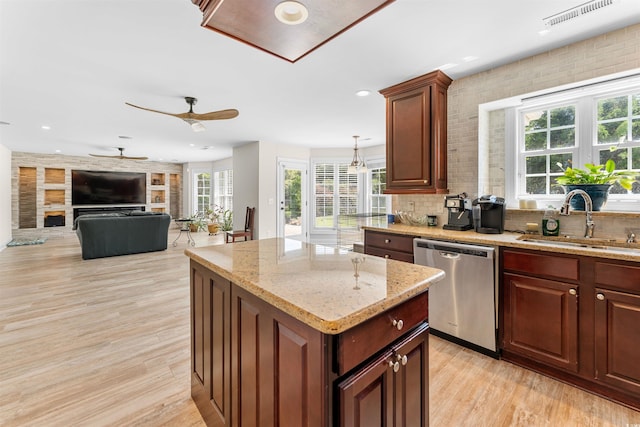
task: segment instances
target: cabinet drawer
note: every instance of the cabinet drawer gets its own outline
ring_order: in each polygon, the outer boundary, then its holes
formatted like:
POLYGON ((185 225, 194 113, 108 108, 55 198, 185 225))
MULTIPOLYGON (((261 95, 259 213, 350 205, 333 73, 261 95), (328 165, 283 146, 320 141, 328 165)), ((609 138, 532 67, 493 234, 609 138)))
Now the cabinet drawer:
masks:
POLYGON ((365 246, 368 246, 409 253, 413 254, 413 236, 401 235, 387 233, 367 231, 365 233, 365 246))
POLYGON ((414 258, 413 253, 400 252, 398 251, 388 249, 373 247, 365 247, 365 253, 367 254, 385 258, 390 259, 412 263, 414 262, 414 258))
POLYGON ((338 375, 344 374, 405 334, 410 330, 428 318, 428 292, 425 292, 371 319, 344 332, 337 337, 337 355, 338 375), (393 325, 394 320, 403 322, 401 329, 393 325))
POLYGON ((604 285, 614 288, 628 290, 634 292, 640 292, 640 267, 604 262, 595 262, 595 285, 604 285))
POLYGON ((504 250, 503 255, 503 269, 514 272, 526 273, 536 275, 575 281, 579 280, 579 260, 575 258, 563 256, 556 254, 527 253, 509 250, 504 250))

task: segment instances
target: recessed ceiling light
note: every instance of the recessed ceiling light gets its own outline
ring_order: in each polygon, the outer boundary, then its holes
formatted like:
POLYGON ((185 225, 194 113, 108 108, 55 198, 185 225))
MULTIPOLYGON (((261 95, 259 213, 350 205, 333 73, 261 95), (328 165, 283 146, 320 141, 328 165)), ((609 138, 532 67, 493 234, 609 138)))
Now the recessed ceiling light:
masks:
POLYGON ((9 122, 1 121, 0 120, 0 125, 10 125, 10 124, 9 122))
POLYGON ((462 58, 464 62, 469 62, 477 60, 479 58, 476 56, 466 56, 462 58))
POLYGON ((118 138, 121 139, 134 139, 130 136, 122 135, 119 135, 118 138))
POLYGON ((274 12, 277 19, 281 22, 288 25, 298 25, 304 22, 308 17, 308 10, 304 5, 296 1, 283 1, 277 5, 274 12))
POLYGON ((357 97, 358 96, 363 97, 370 95, 371 92, 368 90, 360 90, 356 92, 357 97))
POLYGON ((43 125, 42 124, 41 129, 46 130, 50 130, 51 128, 51 127, 47 125, 43 125))

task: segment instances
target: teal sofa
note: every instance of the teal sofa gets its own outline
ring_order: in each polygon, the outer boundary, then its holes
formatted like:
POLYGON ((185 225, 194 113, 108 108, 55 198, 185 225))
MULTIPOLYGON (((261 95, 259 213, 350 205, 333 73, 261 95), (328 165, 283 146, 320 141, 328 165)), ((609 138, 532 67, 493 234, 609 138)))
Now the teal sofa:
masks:
POLYGON ((124 213, 114 213, 88 214, 77 217, 74 223, 74 228, 79 239, 84 260, 90 259, 163 250, 167 250, 168 230, 171 220, 170 214, 141 211, 132 211, 124 213))

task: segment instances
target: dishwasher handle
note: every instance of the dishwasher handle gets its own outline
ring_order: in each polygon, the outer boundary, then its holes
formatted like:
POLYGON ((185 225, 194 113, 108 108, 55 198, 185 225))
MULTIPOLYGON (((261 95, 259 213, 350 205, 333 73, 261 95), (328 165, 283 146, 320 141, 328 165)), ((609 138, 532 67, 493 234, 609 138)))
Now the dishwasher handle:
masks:
POLYGON ((441 257, 449 259, 456 259, 460 258, 461 255, 458 253, 448 252, 444 251, 440 251, 439 253, 441 257))

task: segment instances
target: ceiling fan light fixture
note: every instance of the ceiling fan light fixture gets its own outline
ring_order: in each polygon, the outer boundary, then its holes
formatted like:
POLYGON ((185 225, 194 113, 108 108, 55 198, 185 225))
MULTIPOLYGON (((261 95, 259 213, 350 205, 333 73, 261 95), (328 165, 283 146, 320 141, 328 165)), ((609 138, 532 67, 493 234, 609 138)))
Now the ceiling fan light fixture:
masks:
POLYGON ((306 21, 308 17, 308 9, 302 4, 296 1, 283 1, 276 6, 274 13, 279 22, 289 25, 299 25, 306 21))
POLYGON ((196 121, 193 121, 190 125, 193 131, 196 132, 202 132, 206 130, 205 126, 200 122, 196 121))

